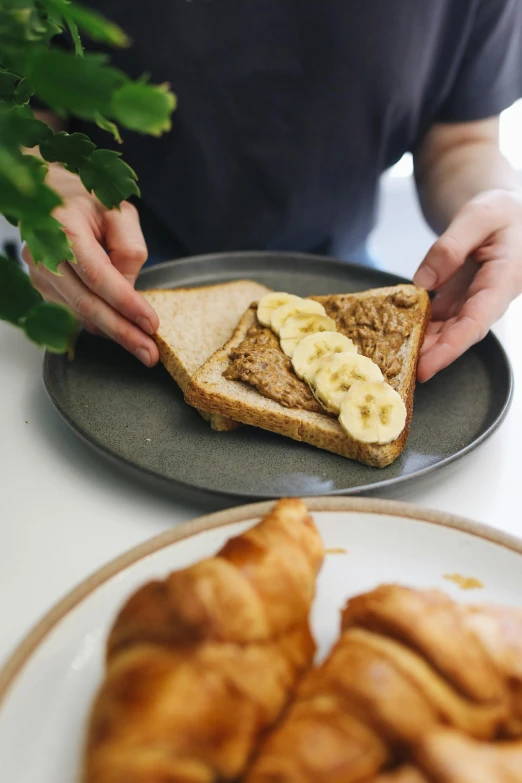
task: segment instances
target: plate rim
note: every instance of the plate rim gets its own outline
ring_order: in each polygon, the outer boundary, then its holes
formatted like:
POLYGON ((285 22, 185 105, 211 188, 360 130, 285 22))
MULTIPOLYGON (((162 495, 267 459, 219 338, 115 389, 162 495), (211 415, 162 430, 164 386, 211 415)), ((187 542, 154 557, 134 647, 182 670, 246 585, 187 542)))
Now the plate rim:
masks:
MULTIPOLYGON (((0 669, 0 712, 5 703, 12 687, 42 643, 64 618, 100 587, 136 563, 172 545, 202 533, 264 516, 277 501, 270 500, 231 508, 198 517, 155 536, 122 553, 89 575, 52 606, 22 639, 0 669)), ((426 508, 413 504, 383 499, 322 496, 303 498, 310 512, 356 513, 385 515, 452 529, 469 534, 522 556, 522 539, 487 525, 462 516, 426 508)))
MULTIPOLYGON (((181 257, 158 263, 142 268, 136 282, 137 290, 141 290, 140 285, 143 280, 152 276, 155 272, 179 266, 192 265, 196 263, 206 263, 224 260, 241 260, 265 262, 268 258, 277 261, 282 259, 295 260, 306 263, 325 263, 345 269, 352 268, 365 274, 373 272, 387 277, 401 283, 412 283, 409 279, 391 272, 357 262, 336 257, 290 250, 284 251, 256 250, 234 251, 225 251, 181 257)), ((244 275, 232 279, 246 279, 244 275)))
MULTIPOLYGON (((120 469, 132 474, 142 481, 147 480, 169 491, 176 491, 190 497, 203 495, 207 502, 234 502, 245 503, 277 499, 277 492, 241 492, 228 489, 215 489, 176 478, 169 478, 145 466, 141 466, 114 451, 110 447, 96 441, 72 418, 56 396, 50 368, 51 362, 59 360, 59 356, 46 351, 43 363, 43 381, 46 392, 53 406, 63 420, 79 439, 120 469)), ((505 399, 495 420, 470 443, 444 459, 407 474, 347 488, 335 489, 327 494, 331 497, 353 496, 378 490, 420 478, 441 469, 468 455, 495 433, 505 419, 511 407, 514 391, 514 374, 510 360, 499 338, 490 330, 482 342, 488 341, 493 344, 507 371, 507 387, 505 399)), ((199 263, 209 263, 217 261, 233 261, 238 259, 259 261, 293 259, 306 263, 326 262, 332 266, 345 269, 349 268, 368 274, 383 275, 398 283, 407 283, 407 279, 393 273, 336 258, 288 251, 283 252, 265 251, 232 251, 234 252, 208 254, 172 260, 145 268, 139 276, 138 281, 151 276, 157 271, 199 263)))

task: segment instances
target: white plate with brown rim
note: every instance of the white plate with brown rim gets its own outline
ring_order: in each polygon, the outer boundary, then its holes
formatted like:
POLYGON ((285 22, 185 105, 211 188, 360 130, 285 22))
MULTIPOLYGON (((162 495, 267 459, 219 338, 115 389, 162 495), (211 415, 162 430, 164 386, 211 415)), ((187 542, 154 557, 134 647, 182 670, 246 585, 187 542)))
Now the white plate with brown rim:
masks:
MULTIPOLYGON (((0 674, 0 781, 23 783, 73 783, 78 779, 85 719, 102 674, 105 638, 118 610, 132 592, 146 582, 214 553, 229 538, 255 523, 272 506, 269 502, 220 512, 183 525, 140 546, 104 567, 73 591, 44 618, 17 649, 0 674)), ((319 580, 313 612, 313 628, 319 644, 319 655, 324 655, 337 634, 339 610, 348 597, 387 582, 397 582, 415 587, 440 587, 459 600, 475 602, 492 601, 510 605, 522 605, 522 541, 467 520, 398 503, 368 499, 316 498, 307 501, 326 545, 327 555, 319 580)))

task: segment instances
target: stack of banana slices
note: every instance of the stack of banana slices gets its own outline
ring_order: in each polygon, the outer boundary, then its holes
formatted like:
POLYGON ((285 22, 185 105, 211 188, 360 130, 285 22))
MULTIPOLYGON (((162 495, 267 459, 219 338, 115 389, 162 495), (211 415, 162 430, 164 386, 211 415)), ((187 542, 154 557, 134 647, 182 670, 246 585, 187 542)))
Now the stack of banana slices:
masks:
POLYGON ((379 367, 368 358, 358 354, 357 346, 346 336, 336 331, 336 322, 326 315, 324 307, 318 302, 282 292, 273 292, 264 296, 258 303, 257 316, 261 324, 272 329, 279 338, 282 350, 291 360, 296 375, 308 384, 316 397, 326 410, 337 415, 344 431, 355 440, 364 443, 387 444, 398 438, 405 426, 407 414, 406 407, 401 397, 385 380, 379 367))

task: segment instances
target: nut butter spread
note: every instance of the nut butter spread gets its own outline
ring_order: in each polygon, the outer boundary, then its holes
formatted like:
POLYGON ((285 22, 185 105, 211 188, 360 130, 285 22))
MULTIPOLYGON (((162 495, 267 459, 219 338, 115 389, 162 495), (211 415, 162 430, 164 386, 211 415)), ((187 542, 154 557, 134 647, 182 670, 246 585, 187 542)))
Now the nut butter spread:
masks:
POLYGON ((401 349, 418 321, 418 298, 413 294, 399 291, 390 295, 369 297, 361 300, 349 295, 337 295, 326 299, 323 303, 328 315, 336 321, 338 331, 349 337, 358 347, 361 354, 369 358, 377 364, 390 385, 395 386, 393 381, 401 372, 403 360, 401 353, 401 349))
MULTIPOLYGON (((386 296, 372 296, 362 300, 349 294, 326 297, 317 297, 324 305, 327 315, 335 320, 338 331, 353 340, 362 354, 376 363, 391 386, 397 388, 403 361, 401 349, 418 321, 419 302, 415 294, 398 291, 386 296)), ((269 328, 257 324, 249 329, 243 342, 230 353, 230 364, 223 376, 230 380, 240 380, 254 386, 261 394, 278 402, 286 407, 326 413, 324 409, 315 399, 308 385, 295 375, 290 359, 281 350, 278 339, 269 328)))
POLYGON ((278 339, 269 328, 254 324, 248 331, 244 340, 230 355, 230 364, 223 376, 230 380, 241 380, 254 386, 261 394, 274 400, 287 407, 319 412, 325 411, 315 399, 308 385, 296 377, 290 359, 282 352, 278 339))

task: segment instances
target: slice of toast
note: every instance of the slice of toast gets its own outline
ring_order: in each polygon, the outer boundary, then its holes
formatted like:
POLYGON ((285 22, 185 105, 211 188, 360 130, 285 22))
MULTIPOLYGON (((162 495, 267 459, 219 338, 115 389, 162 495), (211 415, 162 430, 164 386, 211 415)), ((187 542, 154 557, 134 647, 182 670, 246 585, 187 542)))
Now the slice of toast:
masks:
MULTIPOLYGON (((407 410, 406 426, 397 440, 385 445, 359 443, 344 433, 337 419, 327 414, 287 407, 274 400, 264 396, 252 386, 241 381, 227 379, 222 375, 228 367, 230 353, 242 343, 250 327, 257 323, 255 307, 251 307, 243 316, 230 340, 197 371, 187 386, 185 399, 191 404, 209 411, 301 441, 374 467, 384 467, 390 464, 400 455, 407 441, 413 408, 413 400, 419 354, 430 315, 430 301, 426 292, 412 285, 402 285, 353 294, 312 297, 322 303, 333 318, 336 305, 343 301, 353 305, 358 303, 370 318, 372 304, 382 298, 399 296, 415 297, 415 321, 410 335, 400 346, 401 369, 391 382, 405 402, 407 410)), ((338 331, 354 336, 354 331, 346 328, 341 321, 336 319, 338 331)), ((360 353, 364 354, 364 340, 359 346, 360 353)))
MULTIPOLYGON (((197 288, 153 289, 140 292, 157 313, 160 321, 160 326, 153 339, 158 347, 161 363, 184 392, 192 376, 216 350, 229 340, 241 316, 250 305, 261 298, 269 289, 255 282, 247 280, 238 280, 233 282, 197 288)), ((236 422, 217 413, 210 414, 200 409, 200 414, 211 423, 212 428, 219 431, 229 431, 240 425, 236 422)))

